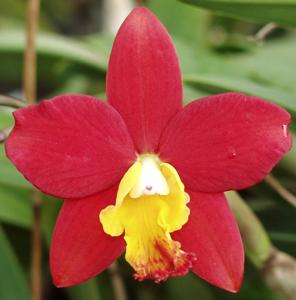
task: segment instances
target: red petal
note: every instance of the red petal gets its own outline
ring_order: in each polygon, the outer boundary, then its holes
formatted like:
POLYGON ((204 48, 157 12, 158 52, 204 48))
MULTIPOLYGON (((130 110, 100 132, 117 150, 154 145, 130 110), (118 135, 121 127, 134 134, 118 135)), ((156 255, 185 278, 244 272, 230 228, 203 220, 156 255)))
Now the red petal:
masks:
POLYGON ((128 127, 137 149, 140 152, 153 152, 158 145, 160 135, 167 123, 182 107, 182 90, 181 75, 178 60, 175 49, 169 36, 166 30, 156 17, 146 8, 135 8, 127 18, 121 27, 115 41, 110 59, 107 76, 107 93, 109 102, 120 112, 128 127))
POLYGON ((39 105, 18 110, 14 114, 16 124, 12 133, 6 143, 6 149, 7 155, 28 180, 46 193, 63 198, 81 198, 95 193, 110 187, 122 177, 135 158, 134 147, 125 125, 119 114, 109 105, 89 96, 75 95, 65 95, 57 97, 50 101, 44 101, 39 105))
POLYGON ((109 266, 115 259, 121 255, 125 248, 125 244, 122 237, 114 238, 104 233, 102 226, 99 220, 99 214, 101 210, 115 201, 116 193, 116 189, 112 189, 91 197, 79 200, 66 200, 60 212, 54 231, 53 238, 51 243, 50 260, 51 271, 55 285, 59 287, 64 287, 78 284, 95 276, 109 266))
POLYGON ((226 199, 222 193, 216 194, 197 193, 189 192, 191 200, 189 204, 190 214, 188 223, 183 226, 182 229, 172 235, 174 240, 180 241, 182 249, 187 252, 194 252, 197 260, 193 262, 193 272, 212 284, 229 291, 234 292, 238 291, 240 287, 243 275, 244 263, 244 251, 238 227, 229 207, 226 199))
POLYGON ((287 133, 290 116, 288 112, 276 105, 254 97, 250 97, 236 93, 227 93, 219 95, 207 97, 199 101, 195 101, 184 108, 172 121, 162 136, 160 151, 162 159, 172 164, 178 171, 186 187, 194 191, 211 192, 222 192, 228 190, 245 188, 255 184, 266 176, 280 159, 291 147, 291 136, 287 133))

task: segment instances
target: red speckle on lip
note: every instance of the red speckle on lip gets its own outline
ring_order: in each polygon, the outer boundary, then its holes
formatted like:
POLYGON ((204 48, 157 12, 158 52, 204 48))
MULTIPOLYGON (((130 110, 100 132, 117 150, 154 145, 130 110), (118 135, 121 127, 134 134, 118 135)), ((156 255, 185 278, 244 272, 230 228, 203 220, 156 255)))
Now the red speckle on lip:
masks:
POLYGON ((139 281, 142 281, 146 279, 152 279, 156 283, 160 283, 161 281, 165 281, 171 276, 181 276, 187 274, 190 268, 192 268, 192 264, 196 259, 195 253, 187 253, 181 250, 178 242, 174 242, 170 245, 157 240, 154 245, 154 246, 159 255, 159 257, 150 261, 149 264, 138 266, 137 273, 134 274, 134 278, 139 281))

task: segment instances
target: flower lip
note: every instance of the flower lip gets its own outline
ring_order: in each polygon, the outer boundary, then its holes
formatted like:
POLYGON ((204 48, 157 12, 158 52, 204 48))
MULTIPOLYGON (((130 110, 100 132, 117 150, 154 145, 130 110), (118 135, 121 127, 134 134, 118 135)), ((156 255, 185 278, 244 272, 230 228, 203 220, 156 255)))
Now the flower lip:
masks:
POLYGON ((171 239, 170 233, 181 229, 183 225, 187 223, 190 211, 187 206, 190 197, 185 193, 183 184, 174 167, 166 163, 162 163, 156 155, 142 155, 129 169, 120 182, 115 205, 109 205, 100 212, 99 218, 105 232, 113 237, 119 236, 124 234, 124 238, 127 244, 126 253, 126 259, 136 272, 134 276, 137 280, 152 279, 156 282, 164 280, 171 276, 177 276, 186 274, 192 266, 195 257, 195 253, 188 253, 182 250, 182 245, 177 241, 171 239), (153 179, 158 178, 159 175, 164 184, 160 186, 155 186, 153 179), (136 187, 135 191, 139 192, 137 198, 131 197, 131 191, 136 187), (152 185, 151 191, 146 191, 147 185, 149 189, 152 185))

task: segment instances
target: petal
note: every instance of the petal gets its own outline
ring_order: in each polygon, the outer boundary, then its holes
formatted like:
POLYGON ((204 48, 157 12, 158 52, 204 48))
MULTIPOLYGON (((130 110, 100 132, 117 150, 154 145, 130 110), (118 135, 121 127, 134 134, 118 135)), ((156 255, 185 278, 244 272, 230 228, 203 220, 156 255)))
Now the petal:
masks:
POLYGON ((26 178, 44 192, 62 198, 80 198, 85 197, 110 187, 118 181, 135 159, 135 153, 132 142, 125 125, 119 114, 109 105, 89 96, 75 95, 65 95, 56 97, 52 100, 42 102, 38 105, 18 110, 14 114, 16 124, 12 133, 6 143, 6 151, 7 155, 26 178))
POLYGON ((221 192, 233 189, 242 189, 253 185, 264 178, 271 170, 279 160, 291 148, 291 137, 287 130, 290 122, 290 114, 278 106, 255 97, 250 97, 237 93, 226 93, 219 95, 206 97, 187 106, 174 118, 162 136, 160 149, 161 159, 170 163, 176 168, 186 187, 194 191, 209 192, 221 192))
POLYGON ((99 220, 99 214, 102 209, 114 201, 117 189, 113 189, 101 193, 88 198, 77 200, 66 200, 61 210, 54 230, 50 253, 50 267, 54 283, 58 287, 64 287, 78 284, 91 278, 101 272, 111 264, 115 259, 121 255, 125 248, 125 244, 122 237, 112 238, 103 231, 102 226, 99 220))
POLYGON ((121 27, 116 38, 112 51, 109 64, 107 76, 107 94, 109 102, 119 111, 126 123, 137 148, 138 152, 153 152, 158 145, 160 135, 167 123, 182 107, 182 86, 180 69, 175 49, 169 36, 166 30, 156 17, 145 8, 135 8, 127 18, 121 27))
POLYGON ((191 200, 189 201, 190 214, 188 223, 184 225, 182 229, 172 234, 173 238, 181 243, 182 249, 187 252, 192 252, 196 254, 196 259, 193 263, 192 271, 208 282, 219 287, 232 292, 238 291, 240 287, 242 279, 244 266, 244 251, 238 227, 229 207, 226 199, 222 193, 216 194, 197 193, 189 192, 191 200))

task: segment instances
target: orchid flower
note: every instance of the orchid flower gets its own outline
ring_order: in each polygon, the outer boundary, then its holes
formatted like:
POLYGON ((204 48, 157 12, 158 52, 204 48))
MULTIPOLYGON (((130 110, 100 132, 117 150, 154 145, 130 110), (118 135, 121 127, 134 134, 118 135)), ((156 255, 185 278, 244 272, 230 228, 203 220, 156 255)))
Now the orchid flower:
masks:
POLYGON ((166 30, 157 18, 147 8, 135 8, 122 24, 114 43, 107 72, 107 102, 100 101, 94 97, 82 95, 62 95, 14 112, 15 126, 5 145, 7 156, 30 182, 45 193, 64 199, 64 203, 55 226, 50 253, 50 265, 54 283, 58 288, 78 284, 102 272, 125 251, 125 258, 135 271, 134 277, 139 280, 149 279, 160 282, 171 276, 184 275, 190 270, 212 284, 230 291, 237 291, 241 284, 244 265, 244 251, 238 227, 224 196, 224 191, 243 189, 255 184, 264 178, 291 146, 291 137, 288 131, 291 116, 282 108, 259 98, 238 93, 227 93, 202 98, 182 107, 182 85, 180 68, 173 44, 166 30))

